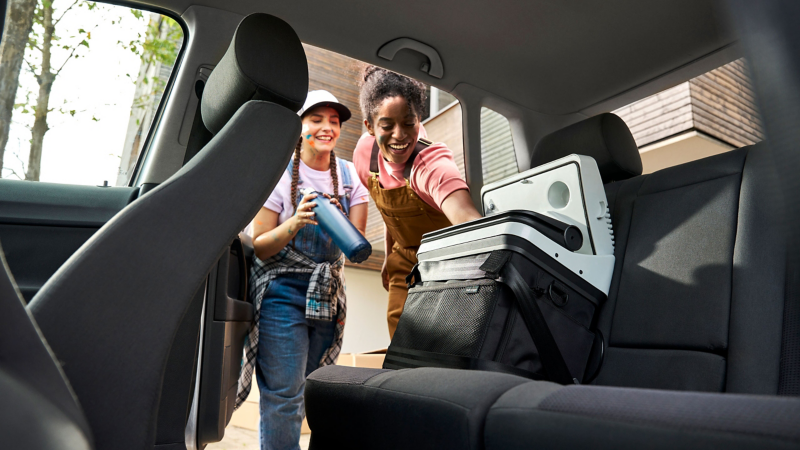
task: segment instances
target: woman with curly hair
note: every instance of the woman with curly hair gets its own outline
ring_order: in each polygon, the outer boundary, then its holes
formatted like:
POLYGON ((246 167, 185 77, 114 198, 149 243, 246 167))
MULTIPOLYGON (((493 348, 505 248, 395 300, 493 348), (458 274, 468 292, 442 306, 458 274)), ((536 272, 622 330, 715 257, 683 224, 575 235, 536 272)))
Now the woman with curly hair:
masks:
POLYGON ((467 184, 461 176, 450 149, 443 143, 434 143, 428 140, 420 119, 424 114, 425 87, 421 82, 375 66, 367 66, 363 72, 360 103, 368 132, 361 137, 354 152, 353 161, 360 179, 366 185, 385 222, 385 258, 381 272, 384 288, 389 292, 388 319, 389 335, 393 336, 407 296, 406 276, 417 261, 416 253, 423 234, 482 217, 472 203, 467 184))
POLYGON ((344 256, 332 240, 317 224, 314 211, 316 194, 303 194, 302 190, 322 192, 333 203, 337 204, 361 233, 365 232, 367 216, 367 190, 358 178, 352 164, 336 157, 334 150, 341 131, 341 124, 350 118, 351 111, 327 91, 311 91, 301 111, 302 133, 288 168, 252 224, 255 255, 250 284, 250 296, 256 305, 257 321, 246 342, 247 365, 241 372, 237 407, 247 396, 251 383, 253 356, 255 356, 255 371, 260 393, 260 437, 262 449, 298 449, 304 408, 303 398, 305 377, 320 366, 335 363, 341 348, 346 308, 343 270, 344 256))

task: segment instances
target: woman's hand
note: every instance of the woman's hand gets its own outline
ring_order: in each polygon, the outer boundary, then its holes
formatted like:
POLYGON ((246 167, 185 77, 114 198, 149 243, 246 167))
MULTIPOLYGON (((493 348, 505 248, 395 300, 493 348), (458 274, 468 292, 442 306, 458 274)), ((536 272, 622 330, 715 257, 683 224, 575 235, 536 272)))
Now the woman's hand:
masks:
POLYGON ((297 207, 295 215, 290 219, 294 221, 293 226, 290 226, 288 230, 289 234, 293 234, 307 224, 312 224, 317 225, 317 222, 314 220, 315 216, 313 209, 317 204, 309 202, 317 197, 316 193, 306 194, 302 199, 300 203, 297 207))
POLYGON ((382 265, 381 272, 381 276, 384 289, 388 292, 389 290, 389 276, 387 266, 387 259, 385 258, 382 265))
POLYGON ((332 197, 328 194, 327 193, 323 194, 324 197, 330 199, 330 202, 338 207, 342 213, 344 213, 343 209, 338 199, 332 197))

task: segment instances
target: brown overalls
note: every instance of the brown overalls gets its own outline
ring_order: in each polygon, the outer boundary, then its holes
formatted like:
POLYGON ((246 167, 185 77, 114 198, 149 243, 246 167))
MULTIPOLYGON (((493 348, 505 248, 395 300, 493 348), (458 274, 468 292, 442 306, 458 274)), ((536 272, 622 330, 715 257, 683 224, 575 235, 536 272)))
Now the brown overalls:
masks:
POLYGON ((379 170, 378 159, 381 154, 376 140, 373 146, 370 163, 371 176, 368 181, 369 192, 383 218, 385 224, 394 241, 393 252, 388 256, 387 265, 389 280, 389 295, 387 316, 390 338, 393 336, 403 309, 408 290, 405 278, 417 262, 416 256, 423 234, 443 228, 451 226, 450 222, 444 214, 424 202, 412 189, 408 179, 415 159, 418 153, 432 143, 423 139, 419 139, 405 167, 403 175, 407 185, 389 190, 382 188, 379 181, 379 170))

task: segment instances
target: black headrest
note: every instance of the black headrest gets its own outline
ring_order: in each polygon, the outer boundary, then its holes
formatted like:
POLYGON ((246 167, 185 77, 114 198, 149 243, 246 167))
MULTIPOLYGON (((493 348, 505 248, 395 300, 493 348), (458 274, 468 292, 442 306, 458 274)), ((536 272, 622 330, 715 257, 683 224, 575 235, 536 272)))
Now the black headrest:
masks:
POLYGON ((303 106, 308 90, 308 68, 305 53, 300 40, 292 28, 285 21, 267 14, 257 13, 246 16, 238 26, 228 50, 210 76, 203 92, 201 111, 203 122, 210 131, 217 134, 243 104, 251 100, 262 100, 276 103, 296 112, 303 106))
POLYGON ((642 162, 636 143, 629 129, 623 120, 613 113, 603 113, 561 129, 545 136, 539 140, 534 149, 531 161, 531 167, 535 167, 572 154, 579 154, 593 157, 597 163, 603 183, 623 180, 642 174, 642 162))

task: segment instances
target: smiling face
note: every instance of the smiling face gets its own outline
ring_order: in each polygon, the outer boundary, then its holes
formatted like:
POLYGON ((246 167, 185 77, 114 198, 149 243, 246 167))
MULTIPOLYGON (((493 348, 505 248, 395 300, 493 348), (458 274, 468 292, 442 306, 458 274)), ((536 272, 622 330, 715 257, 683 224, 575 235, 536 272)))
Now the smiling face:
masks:
POLYGON ((380 104, 372 118, 372 125, 367 120, 365 123, 370 134, 375 136, 382 156, 387 160, 394 163, 403 164, 408 160, 416 143, 419 133, 420 119, 403 96, 395 96, 384 99, 380 104))
POLYGON ((338 112, 332 108, 324 106, 319 106, 308 111, 302 118, 302 136, 303 142, 302 147, 304 151, 308 150, 315 154, 324 153, 330 153, 335 147, 341 131, 341 127, 338 112))

